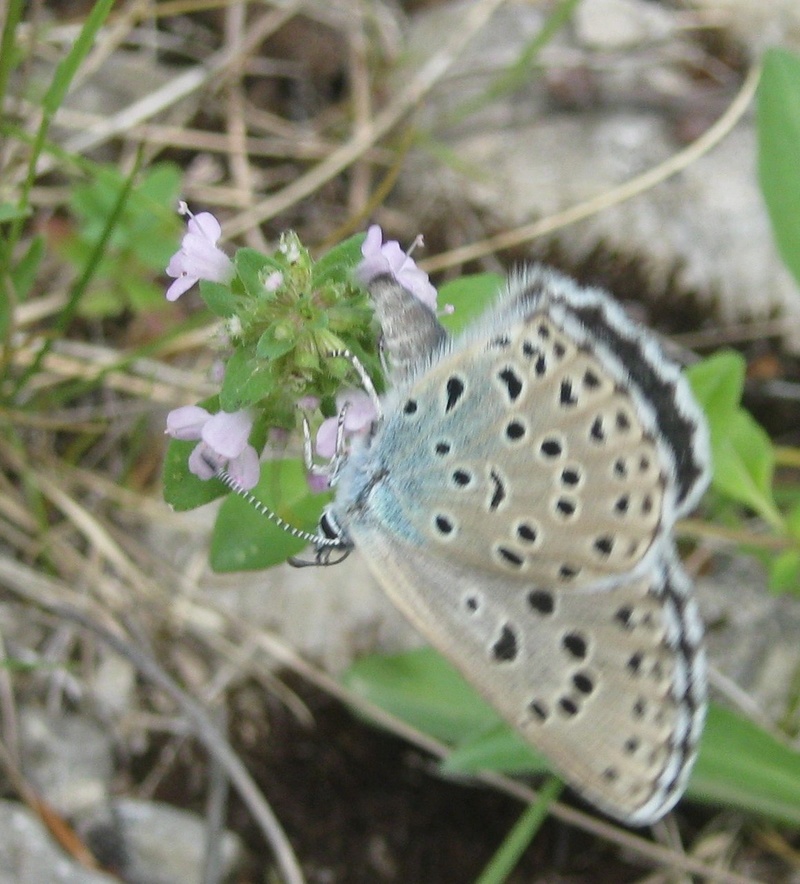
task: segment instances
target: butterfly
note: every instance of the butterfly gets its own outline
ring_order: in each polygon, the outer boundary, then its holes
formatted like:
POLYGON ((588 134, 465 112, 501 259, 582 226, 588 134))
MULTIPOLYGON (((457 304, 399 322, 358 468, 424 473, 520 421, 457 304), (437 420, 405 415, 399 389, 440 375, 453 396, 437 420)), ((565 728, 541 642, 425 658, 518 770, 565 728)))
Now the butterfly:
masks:
POLYGON ((394 604, 524 738, 545 756, 580 796, 630 826, 651 824, 670 810, 683 793, 696 755, 706 710, 706 671, 702 622, 673 541, 673 524, 695 506, 709 481, 709 438, 705 420, 678 365, 667 356, 654 334, 631 320, 607 292, 582 287, 553 270, 535 265, 511 276, 495 305, 460 336, 450 337, 429 308, 388 275, 377 276, 368 286, 382 330, 389 385, 370 433, 341 457, 335 472, 335 499, 322 516, 317 554, 322 560, 332 548, 358 551, 394 604))

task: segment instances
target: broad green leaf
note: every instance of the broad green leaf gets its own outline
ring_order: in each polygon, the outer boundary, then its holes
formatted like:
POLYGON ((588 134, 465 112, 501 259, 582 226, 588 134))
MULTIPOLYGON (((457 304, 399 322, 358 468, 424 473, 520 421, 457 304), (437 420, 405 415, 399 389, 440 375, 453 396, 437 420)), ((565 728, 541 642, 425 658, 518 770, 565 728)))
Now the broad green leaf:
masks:
POLYGON ((220 406, 222 410, 230 412, 236 411, 248 403, 246 397, 246 390, 252 376, 255 357, 254 348, 248 347, 238 347, 233 353, 226 363, 225 373, 220 394, 220 406))
POLYGON ((771 442, 768 435, 746 411, 738 410, 729 420, 724 432, 712 432, 712 454, 714 466, 713 486, 719 491, 748 506, 777 528, 783 529, 783 519, 775 504, 772 493, 772 480, 774 469, 774 455, 771 442))
MULTIPOLYGON (((298 554, 309 545, 307 541, 294 537, 257 510, 246 500, 232 493, 223 503, 215 524, 211 542, 210 561, 215 571, 222 572, 263 569, 283 562, 290 556, 298 554)), ((296 458, 264 462, 261 468, 261 479, 252 494, 292 527, 313 532, 323 508, 331 496, 310 493, 303 465, 296 458)))
POLYGON ((693 799, 764 815, 778 821, 800 827, 800 754, 742 716, 715 704, 711 704, 699 755, 686 793, 693 799))
POLYGON ((227 318, 235 314, 237 301, 234 294, 228 286, 209 280, 200 280, 199 286, 202 299, 206 305, 213 314, 222 318, 227 318))
POLYGON ((352 665, 343 676, 344 683, 356 693, 397 716, 411 725, 448 743, 454 743, 469 734, 484 733, 498 724, 499 718, 492 708, 480 698, 457 671, 445 659, 429 647, 410 652, 388 656, 375 655, 363 658, 352 665))
POLYGON ((32 213, 31 207, 20 207, 11 203, 0 203, 0 223, 4 223, 16 219, 23 219, 30 216, 32 213))
POLYGON ((247 293, 252 297, 260 299, 272 297, 271 293, 267 292, 264 286, 264 278, 274 271, 284 272, 282 266, 274 259, 251 248, 241 248, 236 251, 234 258, 236 271, 247 293))
POLYGON ((296 336, 279 338, 281 337, 276 337, 276 331, 274 327, 269 327, 262 335, 258 341, 256 347, 256 352, 257 356, 263 359, 275 359, 280 357, 291 351, 296 345, 296 336))
POLYGON ((800 551, 793 549, 782 552, 768 562, 769 584, 770 590, 777 593, 788 592, 800 593, 800 551))
POLYGON ((712 431, 722 432, 730 415, 740 407, 746 369, 746 362, 742 355, 734 351, 721 351, 687 368, 686 373, 696 398, 706 414, 712 431))
POLYGON ((360 249, 365 237, 362 232, 347 239, 333 248, 324 255, 314 264, 312 273, 314 286, 321 286, 329 282, 348 282, 352 270, 360 261, 362 257, 360 249))
POLYGON ((484 733, 458 741, 454 749, 442 763, 442 768, 448 772, 459 773, 474 773, 481 770, 490 770, 510 774, 526 774, 551 772, 552 768, 545 758, 524 741, 522 737, 505 724, 501 724, 484 733))
POLYGON ((771 221, 777 246, 783 260, 800 285, 800 225, 798 221, 798 208, 800 204, 800 163, 798 159, 798 146, 800 142, 800 57, 786 50, 774 48, 765 53, 761 78, 758 91, 757 118, 759 180, 771 221))
POLYGON ((502 275, 491 273, 484 273, 462 277, 445 284, 439 289, 437 301, 440 311, 448 304, 452 304, 455 312, 441 317, 442 324, 453 334, 462 330, 484 311, 495 299, 504 281, 502 275))
POLYGON ((718 491, 751 508, 776 527, 782 527, 782 519, 773 498, 772 483, 774 468, 774 451, 768 435, 740 404, 744 383, 746 365, 742 355, 725 350, 691 367, 687 372, 692 388, 708 419, 714 468, 713 485, 718 491))
POLYGON ((177 440, 170 440, 165 456, 163 476, 164 499, 173 509, 180 512, 190 510, 208 503, 228 493, 226 486, 216 479, 204 481, 190 473, 188 469, 188 458, 197 443, 177 440))

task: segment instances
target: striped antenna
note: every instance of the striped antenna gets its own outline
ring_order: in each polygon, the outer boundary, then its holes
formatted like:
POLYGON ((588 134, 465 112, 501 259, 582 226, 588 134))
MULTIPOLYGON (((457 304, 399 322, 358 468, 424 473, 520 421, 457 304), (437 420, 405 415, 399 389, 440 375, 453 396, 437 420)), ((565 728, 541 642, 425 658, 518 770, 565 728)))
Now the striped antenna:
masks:
POLYGON ((281 529, 296 538, 314 545, 317 549, 341 547, 341 540, 334 537, 327 537, 321 534, 308 532, 293 526, 287 522, 260 500, 247 490, 222 467, 217 467, 214 475, 232 491, 249 503, 256 511, 265 516, 281 529))

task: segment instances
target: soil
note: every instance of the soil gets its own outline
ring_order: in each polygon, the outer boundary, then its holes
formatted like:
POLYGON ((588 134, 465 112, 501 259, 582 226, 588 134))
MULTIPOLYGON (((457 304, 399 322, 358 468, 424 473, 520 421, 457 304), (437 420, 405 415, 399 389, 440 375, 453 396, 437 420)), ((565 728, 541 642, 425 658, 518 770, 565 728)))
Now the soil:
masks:
MULTIPOLYGON (((240 688, 231 696, 232 744, 265 794, 295 849, 309 884, 462 884, 476 880, 519 816, 521 804, 484 787, 442 779, 433 759, 401 740, 361 722, 336 701, 296 679, 286 678, 313 715, 314 725, 307 728, 281 702, 254 683, 240 688)), ((642 878, 643 867, 625 864, 614 847, 551 819, 543 827, 508 880, 509 884, 586 884, 601 881, 623 884, 642 878)), ((250 853, 250 863, 237 880, 237 884, 262 881, 269 854, 246 809, 232 793, 228 825, 244 838, 250 853)), ((202 794, 187 802, 187 783, 196 783, 199 791, 205 781, 199 752, 190 752, 178 762, 156 797, 179 805, 202 807, 202 794)))

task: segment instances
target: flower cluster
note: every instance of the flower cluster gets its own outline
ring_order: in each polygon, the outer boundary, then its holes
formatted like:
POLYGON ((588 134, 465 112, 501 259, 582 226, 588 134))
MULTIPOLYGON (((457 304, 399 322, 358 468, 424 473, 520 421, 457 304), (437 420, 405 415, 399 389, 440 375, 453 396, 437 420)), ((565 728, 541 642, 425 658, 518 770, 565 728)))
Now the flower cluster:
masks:
MULTIPOLYGON (((212 311, 223 318, 232 352, 226 363, 217 414, 199 406, 184 406, 168 413, 166 433, 176 440, 197 442, 188 459, 188 470, 200 479, 209 479, 224 468, 241 487, 251 490, 259 481, 259 453, 250 441, 256 426, 286 432, 294 427, 298 408, 306 413, 321 410, 324 417, 318 428, 314 449, 320 458, 334 457, 339 414, 344 411, 344 439, 367 433, 376 416, 374 403, 364 391, 342 387, 351 368, 342 360, 331 360, 328 354, 346 349, 357 353, 372 375, 378 376, 380 363, 372 314, 363 287, 378 275, 389 274, 430 308, 436 308, 436 291, 427 276, 395 240, 384 242, 381 227, 371 225, 366 235, 351 239, 314 263, 295 235, 285 233, 275 254, 267 257, 250 249, 240 249, 232 260, 217 246, 222 228, 211 213, 192 215, 183 203, 180 210, 190 218, 180 249, 170 261, 166 273, 175 279, 167 291, 167 298, 174 301, 199 282, 202 296, 212 311)), ((313 489, 322 490, 319 477, 308 477, 313 489)))

